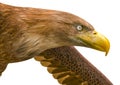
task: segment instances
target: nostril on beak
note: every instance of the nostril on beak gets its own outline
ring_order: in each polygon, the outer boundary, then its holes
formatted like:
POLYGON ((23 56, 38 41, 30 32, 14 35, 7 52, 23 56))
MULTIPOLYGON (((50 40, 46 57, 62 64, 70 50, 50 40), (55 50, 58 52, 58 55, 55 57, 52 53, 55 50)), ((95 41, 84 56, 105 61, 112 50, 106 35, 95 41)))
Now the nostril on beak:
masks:
POLYGON ((95 35, 98 33, 95 31, 92 33, 95 35))

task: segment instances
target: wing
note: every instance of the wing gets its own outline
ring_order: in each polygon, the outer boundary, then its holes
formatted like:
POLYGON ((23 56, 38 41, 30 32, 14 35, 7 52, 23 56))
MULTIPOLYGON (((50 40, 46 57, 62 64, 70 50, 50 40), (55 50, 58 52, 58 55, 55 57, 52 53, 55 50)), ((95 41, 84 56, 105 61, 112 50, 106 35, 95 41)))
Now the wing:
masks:
POLYGON ((73 47, 58 47, 60 48, 56 48, 48 50, 40 54, 40 56, 35 57, 36 60, 41 62, 42 65, 46 67, 47 67, 49 73, 51 73, 55 79, 57 79, 60 84, 65 85, 112 85, 112 83, 99 71, 90 63, 73 47))

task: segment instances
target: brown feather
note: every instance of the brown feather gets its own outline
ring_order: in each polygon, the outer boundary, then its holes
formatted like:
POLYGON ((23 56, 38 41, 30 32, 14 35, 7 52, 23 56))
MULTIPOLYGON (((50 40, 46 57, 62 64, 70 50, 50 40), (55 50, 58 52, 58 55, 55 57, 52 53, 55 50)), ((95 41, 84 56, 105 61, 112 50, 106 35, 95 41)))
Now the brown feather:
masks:
POLYGON ((18 62, 32 58, 36 56, 43 55, 40 57, 36 57, 36 60, 41 61, 41 64, 48 67, 48 71, 53 74, 54 78, 58 79, 59 82, 64 85, 112 85, 110 81, 104 76, 95 68, 87 61, 72 47, 69 47, 70 46, 77 45, 79 44, 75 42, 68 37, 73 36, 78 32, 75 28, 76 24, 79 24, 83 26, 89 30, 93 31, 94 29, 89 23, 75 15, 68 13, 59 11, 42 9, 31 8, 23 7, 16 7, 7 5, 0 3, 0 76, 5 69, 8 63, 18 62), (66 47, 56 48, 61 46, 68 46, 68 47, 66 47), (44 50, 50 49, 52 50, 50 50, 46 51, 44 50), (55 48, 57 49, 52 49, 50 48, 55 48))

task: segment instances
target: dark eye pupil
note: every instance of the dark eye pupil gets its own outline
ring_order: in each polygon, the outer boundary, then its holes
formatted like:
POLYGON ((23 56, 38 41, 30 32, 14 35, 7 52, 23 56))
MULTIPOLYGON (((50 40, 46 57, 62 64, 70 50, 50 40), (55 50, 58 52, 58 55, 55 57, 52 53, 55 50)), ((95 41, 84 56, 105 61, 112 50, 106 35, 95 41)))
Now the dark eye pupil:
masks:
POLYGON ((78 25, 77 28, 78 31, 81 31, 83 29, 81 25, 78 25))

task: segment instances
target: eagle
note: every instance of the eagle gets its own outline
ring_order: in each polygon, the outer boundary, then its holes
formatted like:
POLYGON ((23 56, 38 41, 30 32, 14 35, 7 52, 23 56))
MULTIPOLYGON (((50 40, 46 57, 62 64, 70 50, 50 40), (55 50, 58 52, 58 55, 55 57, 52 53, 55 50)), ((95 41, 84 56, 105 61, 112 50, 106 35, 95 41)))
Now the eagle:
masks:
POLYGON ((65 85, 112 85, 111 81, 108 79, 95 67, 76 50, 74 46, 81 46, 94 49, 105 52, 107 56, 110 47, 110 43, 108 39, 104 36, 95 30, 93 26, 83 19, 73 14, 66 12, 54 10, 42 9, 27 7, 20 7, 12 6, 1 3, 0 4, 0 76, 6 68, 9 63, 12 63, 19 62, 33 58, 38 61, 44 66, 47 67, 48 72, 52 74, 55 79, 57 79, 60 84, 65 85))

